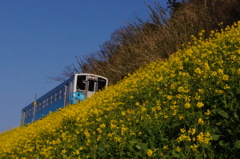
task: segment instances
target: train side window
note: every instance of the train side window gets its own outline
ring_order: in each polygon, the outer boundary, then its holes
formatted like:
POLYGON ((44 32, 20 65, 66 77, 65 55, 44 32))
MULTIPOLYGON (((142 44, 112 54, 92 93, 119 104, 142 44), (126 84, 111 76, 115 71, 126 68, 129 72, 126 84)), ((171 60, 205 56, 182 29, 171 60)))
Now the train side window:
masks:
POLYGON ((78 76, 77 79, 77 89, 84 90, 85 90, 85 87, 86 83, 85 85, 86 76, 78 76))
POLYGON ((61 96, 62 90, 59 90, 59 99, 61 99, 61 96))
POLYGON ((59 100, 58 99, 57 97, 58 97, 57 93, 59 92, 56 92, 55 95, 55 101, 59 100))
POLYGON ((43 108, 41 102, 40 101, 39 106, 42 110, 43 108))
POLYGON ((48 106, 46 104, 46 99, 44 99, 43 102, 44 107, 48 106))
POLYGON ((50 97, 51 96, 47 97, 47 105, 50 105, 50 97))
POLYGON ((48 106, 48 97, 46 100, 46 106, 48 106))

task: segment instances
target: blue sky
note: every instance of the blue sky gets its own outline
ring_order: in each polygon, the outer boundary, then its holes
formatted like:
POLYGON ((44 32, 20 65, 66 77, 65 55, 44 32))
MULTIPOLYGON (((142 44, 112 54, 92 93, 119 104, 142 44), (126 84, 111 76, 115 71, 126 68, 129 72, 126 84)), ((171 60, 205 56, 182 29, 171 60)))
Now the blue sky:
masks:
POLYGON ((0 0, 0 132, 2 132, 19 126, 21 117, 21 109, 32 102, 36 93, 39 97, 59 84, 58 82, 52 81, 47 77, 56 77, 63 71, 66 66, 76 63, 75 56, 81 56, 90 54, 99 50, 99 45, 110 39, 111 34, 116 30, 130 22, 136 21, 136 15, 141 18, 147 19, 149 10, 145 3, 152 5, 156 1, 166 6, 167 0, 0 0))

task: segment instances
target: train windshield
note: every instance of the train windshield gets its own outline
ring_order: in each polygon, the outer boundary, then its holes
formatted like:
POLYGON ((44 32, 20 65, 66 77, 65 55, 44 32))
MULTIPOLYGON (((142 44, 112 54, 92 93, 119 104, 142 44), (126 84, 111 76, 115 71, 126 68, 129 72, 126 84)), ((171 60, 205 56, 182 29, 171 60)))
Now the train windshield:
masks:
POLYGON ((86 84, 86 76, 78 76, 77 79, 77 86, 76 84, 77 89, 84 90, 85 90, 86 84))
POLYGON ((106 85, 107 84, 107 80, 99 77, 98 80, 98 90, 99 90, 103 89, 106 85))

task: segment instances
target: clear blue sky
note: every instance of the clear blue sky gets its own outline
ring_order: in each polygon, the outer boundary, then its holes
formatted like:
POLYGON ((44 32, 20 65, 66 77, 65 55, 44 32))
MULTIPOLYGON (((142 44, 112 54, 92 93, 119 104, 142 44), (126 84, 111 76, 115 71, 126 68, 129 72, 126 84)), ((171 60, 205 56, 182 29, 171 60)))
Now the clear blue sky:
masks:
POLYGON ((63 71, 65 67, 75 62, 75 56, 81 56, 89 54, 99 50, 99 45, 110 39, 111 33, 123 26, 128 22, 136 21, 136 15, 141 18, 147 19, 149 10, 145 2, 151 5, 156 1, 166 6, 167 0, 0 0, 0 132, 2 132, 19 126, 21 117, 21 109, 33 101, 36 92, 39 97, 60 83, 52 81, 47 77, 56 77, 63 71))

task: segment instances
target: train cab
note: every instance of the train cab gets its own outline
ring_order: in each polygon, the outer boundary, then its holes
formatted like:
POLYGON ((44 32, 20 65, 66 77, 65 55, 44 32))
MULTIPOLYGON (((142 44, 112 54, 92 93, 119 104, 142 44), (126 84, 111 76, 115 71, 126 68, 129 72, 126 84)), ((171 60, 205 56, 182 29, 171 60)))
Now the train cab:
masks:
POLYGON ((90 74, 76 74, 75 77, 75 81, 73 95, 72 104, 74 104, 83 100, 89 97, 96 92, 97 92, 100 90, 101 90, 108 85, 108 81, 107 78, 90 74))

